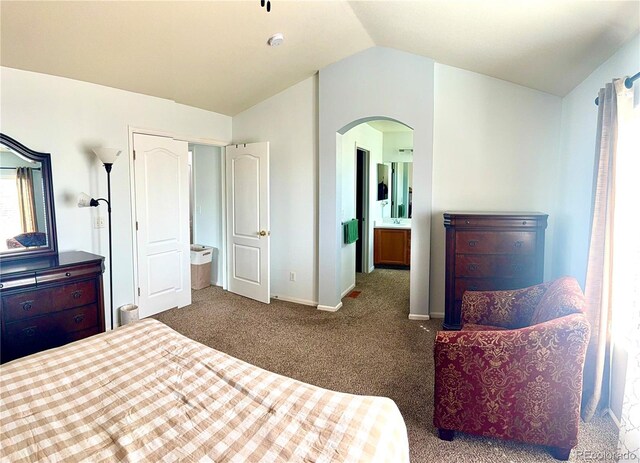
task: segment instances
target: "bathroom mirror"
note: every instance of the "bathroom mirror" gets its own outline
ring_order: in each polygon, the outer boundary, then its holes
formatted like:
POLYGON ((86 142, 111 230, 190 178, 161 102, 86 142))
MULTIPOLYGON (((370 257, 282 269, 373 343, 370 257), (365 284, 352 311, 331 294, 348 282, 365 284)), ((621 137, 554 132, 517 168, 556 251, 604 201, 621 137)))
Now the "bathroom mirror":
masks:
POLYGON ((377 200, 379 201, 383 200, 387 200, 389 196, 389 182, 390 178, 389 174, 390 166, 387 164, 382 164, 378 163, 377 166, 378 189, 377 200))
POLYGON ((0 134, 0 258, 4 261, 23 259, 57 254, 57 238, 56 233, 50 155, 33 151, 7 135, 0 134))
POLYGON ((391 162, 391 218, 412 218, 412 194, 413 166, 413 162, 391 162))

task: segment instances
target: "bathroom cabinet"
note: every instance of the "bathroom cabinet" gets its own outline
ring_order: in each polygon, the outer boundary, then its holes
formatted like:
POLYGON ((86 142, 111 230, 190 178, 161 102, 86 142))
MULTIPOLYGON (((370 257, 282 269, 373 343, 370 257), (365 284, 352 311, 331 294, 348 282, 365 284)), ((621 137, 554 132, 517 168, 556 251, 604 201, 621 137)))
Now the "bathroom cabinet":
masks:
POLYGON ((407 228, 386 228, 378 227, 374 229, 374 266, 390 266, 404 268, 410 267, 411 230, 407 228))

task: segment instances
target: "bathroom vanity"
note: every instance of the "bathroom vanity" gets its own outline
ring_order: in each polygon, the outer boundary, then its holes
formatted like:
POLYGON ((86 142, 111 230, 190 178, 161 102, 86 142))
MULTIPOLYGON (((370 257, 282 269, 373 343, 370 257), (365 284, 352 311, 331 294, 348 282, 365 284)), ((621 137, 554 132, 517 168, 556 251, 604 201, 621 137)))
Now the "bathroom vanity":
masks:
POLYGON ((397 268, 410 268, 411 243, 411 231, 410 224, 403 223, 397 224, 383 224, 374 226, 374 266, 379 267, 387 266, 397 268))

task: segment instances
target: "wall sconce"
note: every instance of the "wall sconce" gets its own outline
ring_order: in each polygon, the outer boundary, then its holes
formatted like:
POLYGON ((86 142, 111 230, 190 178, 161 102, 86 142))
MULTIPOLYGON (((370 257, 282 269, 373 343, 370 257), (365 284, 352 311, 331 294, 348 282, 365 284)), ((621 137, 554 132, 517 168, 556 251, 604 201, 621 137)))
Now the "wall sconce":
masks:
POLYGON ((107 198, 102 198, 94 199, 85 193, 80 194, 78 200, 78 207, 98 207, 101 201, 107 205, 108 219, 109 258, 109 269, 110 305, 110 324, 112 331, 114 327, 113 302, 113 273, 112 250, 112 240, 111 199, 111 190, 110 177, 112 165, 123 150, 108 148, 94 148, 93 151, 102 162, 105 168, 107 175, 107 198))

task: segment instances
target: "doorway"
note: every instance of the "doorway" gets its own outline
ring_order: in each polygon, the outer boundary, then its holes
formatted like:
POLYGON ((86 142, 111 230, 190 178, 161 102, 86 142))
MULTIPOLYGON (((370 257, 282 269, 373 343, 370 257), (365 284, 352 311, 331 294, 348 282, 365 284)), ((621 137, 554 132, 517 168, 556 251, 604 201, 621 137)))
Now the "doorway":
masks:
POLYGON ((358 221, 358 234, 359 238, 356 242, 356 267, 355 271, 358 273, 368 272, 368 254, 366 251, 368 248, 368 236, 367 231, 369 195, 368 196, 369 178, 367 174, 369 171, 369 151, 356 147, 356 218, 358 221))
POLYGON ((191 165, 190 212, 191 245, 196 245, 212 247, 212 262, 210 284, 216 286, 223 286, 223 263, 221 258, 224 248, 224 187, 223 176, 224 168, 222 148, 217 146, 189 143, 189 149, 191 165))

